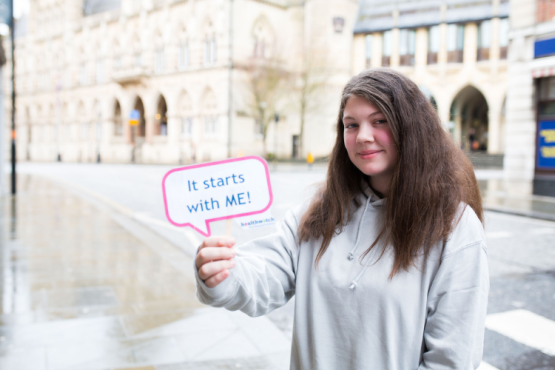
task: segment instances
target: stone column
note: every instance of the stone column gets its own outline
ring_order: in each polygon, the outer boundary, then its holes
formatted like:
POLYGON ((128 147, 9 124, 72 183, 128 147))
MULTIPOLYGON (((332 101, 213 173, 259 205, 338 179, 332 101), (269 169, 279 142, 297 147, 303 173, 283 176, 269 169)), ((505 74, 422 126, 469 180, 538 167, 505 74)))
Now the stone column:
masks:
POLYGON ((500 131, 501 117, 501 111, 499 106, 495 105, 490 105, 488 113, 488 154, 498 154, 502 152, 500 136, 501 130, 500 131))
POLYGON ((522 186, 514 190, 526 194, 532 194, 532 180, 534 176, 535 166, 536 129, 535 109, 533 99, 534 93, 534 87, 532 75, 528 67, 528 61, 532 59, 533 53, 534 37, 519 36, 511 40, 509 53, 510 61, 508 71, 507 111, 505 131, 506 131, 506 147, 504 161, 504 177, 511 182, 519 182, 522 186))

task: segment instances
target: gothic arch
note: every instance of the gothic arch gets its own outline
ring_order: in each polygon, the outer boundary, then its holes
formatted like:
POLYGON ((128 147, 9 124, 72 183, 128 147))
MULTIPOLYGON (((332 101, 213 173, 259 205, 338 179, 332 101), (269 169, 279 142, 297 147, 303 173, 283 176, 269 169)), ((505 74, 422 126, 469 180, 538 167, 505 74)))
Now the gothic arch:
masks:
POLYGON ((168 132, 168 107, 166 99, 163 94, 159 94, 156 105, 155 124, 155 134, 162 136, 167 136, 168 132))
POLYGON ((275 43, 275 32, 268 19, 265 15, 260 15, 253 23, 251 31, 251 35, 253 42, 253 57, 267 58, 272 56, 273 51, 275 43))

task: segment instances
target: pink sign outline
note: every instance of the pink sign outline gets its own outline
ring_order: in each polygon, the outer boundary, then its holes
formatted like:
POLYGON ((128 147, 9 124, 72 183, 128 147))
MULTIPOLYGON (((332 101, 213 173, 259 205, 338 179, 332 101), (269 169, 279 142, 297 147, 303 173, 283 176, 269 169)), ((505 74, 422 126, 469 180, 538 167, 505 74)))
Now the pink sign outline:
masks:
POLYGON ((270 179, 268 166, 265 160, 257 156, 247 156, 245 157, 235 158, 187 166, 174 169, 166 173, 162 181, 162 187, 165 211, 166 216, 169 222, 175 226, 182 227, 189 226, 204 236, 208 237, 211 235, 210 222, 219 221, 221 220, 247 216, 262 213, 269 209, 273 202, 273 194, 270 179), (262 163, 265 169, 270 199, 268 205, 262 210, 227 216, 210 219, 206 219, 205 222, 208 233, 205 233, 190 223, 186 223, 180 224, 175 222, 170 218, 168 208, 165 186, 165 182, 168 176, 174 172, 190 170, 192 169, 211 166, 240 161, 249 160, 252 159, 256 160, 262 163))

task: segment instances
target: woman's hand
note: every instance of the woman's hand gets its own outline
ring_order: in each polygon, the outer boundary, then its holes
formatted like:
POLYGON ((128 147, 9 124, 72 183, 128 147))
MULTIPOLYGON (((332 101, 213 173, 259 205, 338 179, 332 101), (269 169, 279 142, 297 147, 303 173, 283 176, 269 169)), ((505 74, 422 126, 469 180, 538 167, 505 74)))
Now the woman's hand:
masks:
POLYGON ((205 239, 198 250, 196 258, 196 266, 201 280, 210 288, 215 287, 228 277, 230 273, 229 270, 235 266, 235 260, 233 260, 236 254, 233 248, 236 242, 233 237, 225 236, 215 236, 205 239))

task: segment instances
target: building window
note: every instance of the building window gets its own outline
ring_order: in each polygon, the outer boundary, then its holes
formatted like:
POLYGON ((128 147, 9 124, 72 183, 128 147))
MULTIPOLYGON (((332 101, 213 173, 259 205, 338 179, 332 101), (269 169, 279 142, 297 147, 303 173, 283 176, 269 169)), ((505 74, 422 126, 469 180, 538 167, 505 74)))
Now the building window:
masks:
POLYGON ((440 43, 439 36, 439 26, 433 26, 428 29, 428 47, 427 64, 437 64, 438 60, 438 56, 440 43))
POLYGON ((87 83, 87 70, 86 65, 87 64, 83 63, 80 68, 80 84, 82 85, 86 85, 87 83))
POLYGON ((399 49, 400 61, 400 65, 407 66, 411 66, 415 64, 414 53, 415 55, 415 30, 410 29, 400 29, 400 40, 399 49))
POLYGON ((88 139, 89 129, 89 125, 86 123, 81 123, 81 139, 84 140, 88 139))
POLYGON ((213 36, 211 42, 211 59, 210 59, 212 64, 214 64, 216 61, 216 41, 215 36, 213 36))
POLYGON ((216 135, 217 127, 217 117, 215 116, 205 116, 204 119, 204 131, 205 137, 213 137, 216 135))
POLYGON ((465 25, 449 24, 447 32, 447 53, 448 51, 447 60, 450 63, 461 63, 463 60, 464 36, 465 25))
POLYGON ((204 64, 205 66, 209 65, 210 59, 210 40, 207 38, 206 37, 204 44, 204 64))
POLYGON ((139 67, 142 66, 142 54, 140 52, 136 52, 133 57, 133 64, 135 67, 139 67))
POLYGON ((390 31, 386 31, 383 33, 382 44, 382 66, 389 66, 390 64, 391 55, 392 47, 392 41, 391 31, 389 30, 390 31))
POLYGON ((101 83, 104 82, 104 63, 102 60, 98 60, 96 66, 96 81, 97 83, 101 83))
POLYGON ((208 37, 208 35, 205 40, 204 55, 204 65, 207 66, 214 64, 216 60, 216 43, 215 36, 208 37))
POLYGON ((507 59, 507 55, 509 40, 508 34, 509 32, 509 19, 507 18, 502 18, 499 23, 500 25, 499 41, 500 47, 500 59, 507 59))
POLYGON ((122 57, 119 55, 114 58, 114 70, 118 70, 122 68, 122 57))
POLYGON ((156 49, 155 56, 155 73, 163 73, 165 69, 165 52, 163 47, 156 49))
POLYGON ((365 46, 366 64, 366 68, 370 68, 371 66, 372 52, 372 45, 373 39, 372 35, 366 35, 365 38, 365 46))
POLYGON ((491 34, 491 22, 488 20, 479 24, 478 29, 478 42, 477 59, 478 61, 491 59, 490 58, 491 34))
POLYGON ((259 58, 265 58, 266 46, 265 40, 260 37, 255 37, 254 41, 254 45, 253 56, 259 58))
POLYGON ((180 69, 184 69, 189 67, 190 56, 189 55, 189 46, 187 41, 183 41, 185 42, 180 43, 179 50, 178 65, 180 69))
POLYGON ((538 114, 544 118, 548 117, 552 118, 555 114, 555 77, 539 78, 538 91, 539 105, 538 114))
POLYGON ((188 138, 192 137, 193 127, 193 121, 192 117, 181 117, 181 137, 184 138, 188 138))

